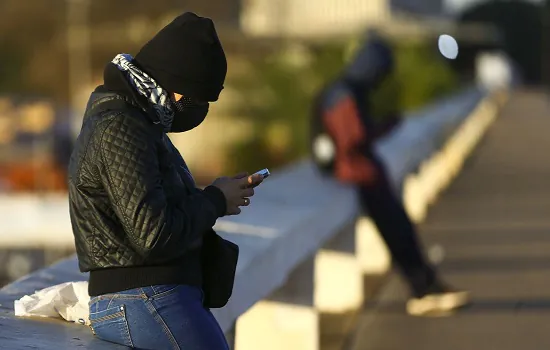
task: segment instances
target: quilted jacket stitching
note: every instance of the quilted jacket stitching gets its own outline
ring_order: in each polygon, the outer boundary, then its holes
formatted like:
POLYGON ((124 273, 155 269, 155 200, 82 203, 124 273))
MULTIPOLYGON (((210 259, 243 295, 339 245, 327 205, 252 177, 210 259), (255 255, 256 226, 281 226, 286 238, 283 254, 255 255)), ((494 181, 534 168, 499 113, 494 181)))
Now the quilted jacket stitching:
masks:
MULTIPOLYGON (((89 138, 84 149, 84 150, 80 156, 78 167, 75 176, 76 174, 75 178, 78 182, 78 184, 80 184, 81 176, 83 169, 83 163, 87 158, 89 149, 91 146, 93 138, 93 133, 89 138)), ((91 122, 91 120, 89 120, 83 123, 82 129, 84 129, 86 125, 86 124, 91 122)), ((94 130, 94 133, 98 131, 94 130)))
MULTIPOLYGON (((143 212, 135 212, 136 218, 132 220, 134 214, 124 210, 127 206, 120 206, 128 200, 129 206, 139 206, 142 198, 141 185, 136 186, 136 178, 135 167, 147 166, 144 171, 150 168, 152 159, 137 151, 145 146, 151 147, 149 153, 159 148, 159 136, 167 143, 168 149, 174 155, 173 159, 164 159, 163 164, 171 160, 178 164, 186 163, 164 132, 158 133, 150 118, 143 113, 133 113, 134 109, 113 103, 112 108, 95 112, 89 108, 82 127, 81 142, 73 159, 72 178, 76 180, 78 173, 80 184, 74 181, 71 185, 74 195, 71 210, 76 210, 74 218, 76 245, 82 247, 79 252, 80 269, 84 272, 106 267, 140 266, 149 262, 157 264, 167 261, 165 255, 147 256, 154 248, 147 243, 150 238, 150 225, 154 225, 155 232, 165 233, 170 224, 156 216, 156 202, 151 203, 153 207, 145 206, 143 212)), ((209 217, 216 213, 216 208, 213 202, 192 184, 182 183, 174 178, 168 176, 166 185, 161 187, 165 190, 171 186, 188 188, 189 194, 199 196, 196 206, 177 201, 174 208, 199 213, 204 210, 201 224, 209 223, 209 217)), ((180 254, 166 247, 173 258, 180 258, 180 254)), ((161 178, 169 174, 160 168, 161 178)), ((179 178, 183 177, 179 168, 175 166, 179 178)), ((161 159, 157 159, 153 162, 160 164, 161 159)))
MULTIPOLYGON (((90 247, 90 253, 89 257, 94 265, 101 265, 98 257, 97 236, 98 228, 95 224, 94 220, 90 220, 91 231, 91 235, 85 238, 88 243, 90 247)), ((88 154, 93 143, 94 134, 98 132, 98 129, 95 129, 90 136, 81 155, 79 157, 79 161, 78 166, 76 170, 75 178, 78 186, 81 182, 81 176, 84 169, 84 163, 88 158, 88 154)), ((93 120, 89 120, 83 123, 82 129, 84 129, 87 123, 91 123, 93 120)), ((119 113, 114 115, 115 117, 123 113, 119 113)), ((108 115, 102 113, 99 115, 108 115)), ((100 121, 98 125, 102 124, 100 121)), ((90 156, 94 156, 93 154, 90 156)))
POLYGON ((92 224, 92 233, 86 240, 89 242, 90 246, 90 253, 91 251, 90 257, 92 261, 94 264, 98 264, 97 252, 97 248, 96 237, 97 229, 94 224, 93 226, 92 224))
MULTIPOLYGON (((117 207, 122 208, 120 201, 120 196, 114 185, 109 167, 105 167, 107 176, 106 175, 110 187, 113 192, 113 198, 117 207)), ((127 217, 125 212, 122 209, 120 212, 124 219, 126 228, 132 230, 132 232, 128 232, 128 238, 133 244, 138 245, 135 240, 135 232, 130 224, 130 219, 127 217)), ((105 129, 102 132, 100 139, 100 145, 104 144, 103 143, 103 139, 105 136, 107 128, 117 120, 114 117, 107 125, 105 129)), ((103 150, 103 146, 100 149, 100 156, 103 164, 108 164, 106 159, 103 150)), ((125 113, 120 113, 116 116, 123 115, 125 113)))

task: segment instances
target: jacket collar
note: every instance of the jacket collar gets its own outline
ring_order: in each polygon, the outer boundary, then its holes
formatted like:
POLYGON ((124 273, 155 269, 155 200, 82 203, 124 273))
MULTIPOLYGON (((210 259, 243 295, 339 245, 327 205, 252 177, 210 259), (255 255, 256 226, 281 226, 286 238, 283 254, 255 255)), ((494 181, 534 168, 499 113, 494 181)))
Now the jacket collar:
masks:
POLYGON ((161 123, 156 113, 147 110, 140 104, 135 101, 135 100, 117 92, 110 91, 103 85, 97 87, 91 95, 86 108, 84 119, 86 119, 92 116, 107 110, 117 110, 122 111, 130 109, 128 108, 138 111, 143 115, 151 122, 156 125, 161 123))

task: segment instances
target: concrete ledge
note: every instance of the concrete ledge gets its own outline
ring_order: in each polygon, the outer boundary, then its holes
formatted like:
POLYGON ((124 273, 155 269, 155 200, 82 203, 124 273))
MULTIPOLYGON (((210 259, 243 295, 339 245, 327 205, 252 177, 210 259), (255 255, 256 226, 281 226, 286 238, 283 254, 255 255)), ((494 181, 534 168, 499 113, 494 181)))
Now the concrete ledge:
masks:
MULTIPOLYGON (((228 333, 236 328, 235 343, 236 349, 319 349, 319 314, 323 312, 342 312, 359 308, 363 302, 362 274, 384 274, 390 266, 390 258, 372 222, 366 217, 354 223, 360 213, 354 189, 319 176, 307 159, 285 169, 258 188, 253 207, 246 208, 240 216, 219 221, 215 227, 222 235, 240 245, 241 251, 233 297, 227 306, 214 312, 222 327, 228 333)), ((401 126, 377 144, 377 150, 382 156, 397 191, 403 190, 404 202, 416 221, 422 220, 428 207, 460 169, 462 162, 494 118, 496 105, 486 98, 487 92, 472 88, 411 115, 401 126)), ((13 301, 42 288, 69 281, 87 280, 87 275, 79 273, 76 258, 71 258, 25 277, 0 290, 0 328, 10 350, 39 345, 41 349, 83 346, 87 348, 116 348, 94 338, 87 327, 54 320, 42 321, 14 318, 13 301)), ((37 238, 39 244, 46 244, 47 239, 36 237, 36 229, 29 226, 18 231, 27 238, 37 238)), ((52 216, 51 227, 58 223, 61 230, 66 229, 67 215, 58 213, 52 216)), ((61 203, 45 209, 65 210, 61 203)), ((61 235, 68 240, 67 233, 61 235)))

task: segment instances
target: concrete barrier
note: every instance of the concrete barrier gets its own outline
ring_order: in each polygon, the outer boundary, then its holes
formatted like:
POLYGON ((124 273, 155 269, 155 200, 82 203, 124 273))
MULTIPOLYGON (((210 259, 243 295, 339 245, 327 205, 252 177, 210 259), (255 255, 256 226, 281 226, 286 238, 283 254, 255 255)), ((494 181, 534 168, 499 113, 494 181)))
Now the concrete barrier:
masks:
MULTIPOLYGON (((320 349, 319 315, 324 312, 343 312, 360 308, 363 302, 362 274, 384 274, 390 266, 390 259, 374 225, 367 216, 356 221, 360 213, 355 191, 351 188, 319 176, 308 159, 280 171, 259 187, 252 206, 246 208, 240 216, 219 220, 216 228, 222 235, 238 244, 241 250, 233 297, 227 306, 213 312, 227 334, 234 333, 234 347, 239 350, 258 349, 320 349)), ((402 125, 377 143, 377 149, 386 164, 397 191, 401 191, 407 209, 418 223, 422 221, 428 207, 458 172, 464 160, 495 117, 498 104, 488 92, 472 88, 412 114, 402 125)), ((77 262, 74 257, 24 277, 0 290, 0 328, 2 345, 12 350, 37 345, 42 349, 83 346, 90 349, 118 347, 97 340, 85 326, 65 322, 21 319, 13 317, 13 301, 36 290, 67 281, 85 280, 88 275, 79 273, 77 262)), ((32 227, 28 222, 20 227, 12 223, 20 237, 0 237, 0 246, 9 242, 16 244, 21 239, 32 240, 36 246, 48 245, 55 227, 66 230, 68 219, 65 199, 59 198, 54 205, 41 206, 43 212, 35 211, 37 217, 48 218, 48 234, 40 233, 40 227, 32 227), (49 215, 46 210, 59 210, 49 215)), ((0 198, 0 214, 3 222, 11 222, 8 201, 0 198)), ((65 245, 73 242, 69 230, 60 234, 65 245)))

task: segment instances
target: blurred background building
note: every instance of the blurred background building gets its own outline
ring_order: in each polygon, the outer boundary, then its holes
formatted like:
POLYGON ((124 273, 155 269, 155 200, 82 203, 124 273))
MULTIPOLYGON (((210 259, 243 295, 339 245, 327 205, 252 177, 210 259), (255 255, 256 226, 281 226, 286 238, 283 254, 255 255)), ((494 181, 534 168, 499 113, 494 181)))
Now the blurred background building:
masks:
MULTIPOLYGON (((220 175, 244 170, 252 172, 265 167, 274 169, 307 155, 308 118, 312 95, 326 82, 338 73, 368 27, 375 27, 391 39, 397 53, 397 70, 392 80, 403 92, 397 100, 389 88, 382 87, 375 108, 382 115, 385 104, 396 104, 403 110, 418 108, 465 85, 479 82, 479 67, 496 67, 500 56, 514 61, 515 73, 525 84, 540 84, 549 75, 550 47, 544 40, 544 1, 419 0, 157 0, 153 2, 144 0, 1 0, 0 5, 0 197, 7 204, 23 195, 42 196, 54 193, 63 200, 66 188, 65 177, 72 144, 80 127, 83 111, 91 91, 102 82, 103 67, 119 52, 134 53, 162 27, 183 11, 192 11, 215 21, 228 57, 229 69, 226 88, 204 124, 192 132, 171 137, 186 158, 199 182, 203 184, 220 175), (458 38, 460 49, 459 57, 453 61, 445 60, 437 51, 437 37, 445 32, 458 38)), ((5 229, 0 234, 11 235, 5 229)))

